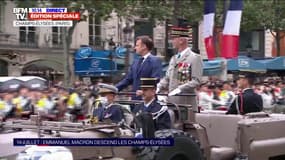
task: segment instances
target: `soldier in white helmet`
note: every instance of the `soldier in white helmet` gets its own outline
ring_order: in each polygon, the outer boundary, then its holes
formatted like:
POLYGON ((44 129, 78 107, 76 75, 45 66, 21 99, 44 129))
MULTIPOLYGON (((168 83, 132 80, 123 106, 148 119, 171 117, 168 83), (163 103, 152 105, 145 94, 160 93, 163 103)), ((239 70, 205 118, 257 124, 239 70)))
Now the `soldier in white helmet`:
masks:
POLYGON ((107 119, 110 119, 112 122, 117 123, 123 120, 124 118, 123 110, 121 105, 115 103, 116 93, 117 95, 118 91, 116 87, 108 84, 106 84, 101 83, 97 86, 99 86, 99 92, 100 98, 99 98, 101 105, 97 107, 94 111, 94 116, 98 118, 100 120, 98 121, 103 121, 107 119))

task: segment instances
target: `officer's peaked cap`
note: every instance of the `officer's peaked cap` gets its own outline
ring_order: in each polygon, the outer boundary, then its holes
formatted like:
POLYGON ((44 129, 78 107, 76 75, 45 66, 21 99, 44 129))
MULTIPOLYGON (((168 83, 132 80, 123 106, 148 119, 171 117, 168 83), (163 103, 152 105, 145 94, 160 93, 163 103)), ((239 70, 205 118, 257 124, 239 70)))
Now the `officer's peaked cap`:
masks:
POLYGON ((101 83, 98 84, 99 90, 99 94, 106 93, 112 93, 117 94, 118 93, 118 89, 114 86, 109 84, 101 83))
POLYGON ((254 79, 256 77, 256 73, 255 72, 245 71, 240 71, 238 75, 239 78, 254 79))
POLYGON ((141 82, 141 86, 139 87, 144 88, 156 88, 157 80, 157 78, 141 78, 140 81, 141 82))

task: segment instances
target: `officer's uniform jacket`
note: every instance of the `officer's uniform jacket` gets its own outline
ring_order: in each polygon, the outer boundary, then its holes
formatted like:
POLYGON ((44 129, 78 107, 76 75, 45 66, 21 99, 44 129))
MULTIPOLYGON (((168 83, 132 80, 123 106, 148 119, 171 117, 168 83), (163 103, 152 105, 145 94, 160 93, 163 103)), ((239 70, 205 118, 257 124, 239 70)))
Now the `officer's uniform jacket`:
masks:
POLYGON ((123 118, 124 120, 124 115, 120 105, 118 104, 111 104, 111 105, 105 108, 104 111, 103 115, 103 119, 108 119, 112 120, 113 123, 117 123, 121 121, 123 118))
POLYGON ((254 92, 254 90, 250 88, 243 90, 243 93, 239 94, 231 105, 229 109, 226 114, 244 114, 254 112, 259 112, 263 110, 263 101, 261 96, 254 92))
MULTIPOLYGON (((140 114, 138 113, 143 112, 156 113, 161 110, 162 107, 155 99, 150 105, 146 107, 144 103, 143 103, 136 105, 133 111, 134 114, 140 114)), ((153 121, 155 121, 155 128, 156 130, 167 129, 171 128, 171 123, 170 116, 167 110, 153 121)))
MULTIPOLYGON (((176 55, 172 56, 171 60, 170 61, 166 75, 159 83, 158 87, 162 87, 160 89, 164 88, 168 88, 169 92, 173 91, 174 89, 178 88, 182 90, 182 94, 187 93, 191 94, 195 93, 195 89, 200 83, 202 78, 203 70, 203 63, 200 55, 193 52, 192 52, 190 48, 186 48, 183 52, 184 52, 182 56, 180 58, 176 55), (185 72, 182 75, 181 72, 185 72)), ((190 104, 195 108, 193 109, 197 109, 197 98, 192 96, 190 97, 176 96, 172 96, 168 98, 170 102, 178 104, 190 104)))
POLYGON ((108 106, 104 106, 100 103, 97 104, 99 105, 95 108, 93 113, 94 117, 97 117, 99 121, 103 121, 107 119, 110 119, 113 123, 117 123, 124 119, 124 115, 120 105, 118 104, 109 104, 108 106))

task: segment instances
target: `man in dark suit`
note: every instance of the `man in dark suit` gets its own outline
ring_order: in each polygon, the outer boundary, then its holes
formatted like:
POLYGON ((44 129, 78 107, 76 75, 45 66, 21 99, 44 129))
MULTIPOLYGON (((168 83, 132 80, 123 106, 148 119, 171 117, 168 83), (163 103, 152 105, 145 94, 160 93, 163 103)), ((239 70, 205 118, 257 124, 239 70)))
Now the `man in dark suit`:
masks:
POLYGON ((98 84, 99 86, 99 92, 100 96, 99 101, 100 99, 100 105, 96 106, 96 107, 94 110, 94 117, 97 117, 99 121, 103 121, 109 119, 114 123, 117 123, 121 121, 124 117, 123 111, 120 105, 114 103, 117 92, 118 92, 116 87, 111 85, 105 84, 101 83, 103 84, 98 84))
POLYGON ((242 91, 238 95, 233 102, 230 107, 226 114, 239 114, 243 115, 247 113, 255 112, 259 112, 263 110, 263 104, 262 97, 253 91, 252 86, 254 83, 254 79, 255 75, 254 73, 246 72, 242 72, 239 74, 239 78, 237 82, 238 86, 242 91))
POLYGON ((169 129, 171 125, 170 116, 167 110, 167 106, 162 106, 157 102, 156 97, 156 85, 157 79, 155 78, 141 78, 141 88, 143 92, 142 97, 143 95, 143 100, 144 102, 136 106, 135 107, 133 111, 134 114, 137 115, 141 113, 141 112, 145 112, 152 113, 153 118, 154 120, 154 124, 155 130, 168 129, 169 129))
MULTIPOLYGON (((132 85, 132 92, 136 92, 139 91, 140 83, 140 78, 157 78, 158 82, 161 77, 162 69, 162 67, 161 60, 157 57, 151 54, 151 50, 153 49, 153 43, 150 37, 146 36, 141 36, 137 38, 136 43, 135 49, 138 54, 141 55, 139 59, 134 61, 124 79, 119 82, 116 86, 118 89, 120 91, 126 88, 127 86, 132 85)), ((137 96, 135 95, 131 97, 134 100, 140 100, 142 96, 137 96)))

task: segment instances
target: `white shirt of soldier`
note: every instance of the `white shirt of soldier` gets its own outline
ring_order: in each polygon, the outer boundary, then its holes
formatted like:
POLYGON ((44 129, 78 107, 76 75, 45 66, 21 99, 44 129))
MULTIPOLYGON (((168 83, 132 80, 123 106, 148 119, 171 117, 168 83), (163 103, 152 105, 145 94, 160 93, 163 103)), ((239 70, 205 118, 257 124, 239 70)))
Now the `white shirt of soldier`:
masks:
POLYGON ((179 55, 179 58, 183 57, 186 53, 187 52, 189 52, 187 51, 191 49, 188 47, 187 48, 180 52, 179 53, 180 57, 179 55))
POLYGON ((144 105, 144 106, 148 108, 155 99, 154 97, 151 101, 146 104, 145 102, 144 105))
POLYGON ((114 103, 111 103, 104 106, 105 110, 106 109, 110 108, 113 104, 114 103))

